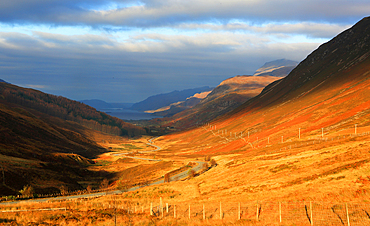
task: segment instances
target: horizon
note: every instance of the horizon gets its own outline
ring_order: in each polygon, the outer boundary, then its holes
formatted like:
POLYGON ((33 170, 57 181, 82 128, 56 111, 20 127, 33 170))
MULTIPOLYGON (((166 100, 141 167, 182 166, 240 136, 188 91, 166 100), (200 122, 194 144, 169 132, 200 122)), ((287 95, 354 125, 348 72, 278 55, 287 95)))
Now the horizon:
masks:
POLYGON ((115 0, 111 1, 88 1, 84 0, 55 2, 31 1, 19 0, 0 4, 0 46, 1 56, 0 72, 3 80, 19 86, 36 89, 51 94, 63 96, 73 100, 99 99, 109 103, 135 103, 157 94, 205 86, 215 87, 225 79, 239 75, 251 75, 266 62, 284 58, 300 62, 320 45, 328 41, 366 16, 370 9, 370 3, 363 1, 314 1, 306 2, 286 1, 282 3, 267 1, 248 2, 242 1, 183 1, 177 2, 152 0, 134 1, 115 0))

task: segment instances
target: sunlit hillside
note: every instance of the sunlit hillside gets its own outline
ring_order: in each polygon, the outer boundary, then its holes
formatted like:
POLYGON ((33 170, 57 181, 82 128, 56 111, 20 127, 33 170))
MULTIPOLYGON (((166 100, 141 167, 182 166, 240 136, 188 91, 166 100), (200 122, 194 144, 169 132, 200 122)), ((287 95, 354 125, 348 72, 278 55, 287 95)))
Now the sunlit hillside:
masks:
POLYGON ((199 191, 199 199, 211 199, 277 200, 332 200, 361 201, 368 200, 369 163, 370 103, 370 49, 369 45, 370 31, 370 18, 365 18, 353 27, 321 46, 296 67, 286 78, 273 83, 264 89, 261 94, 247 102, 236 110, 215 121, 210 122, 186 132, 166 136, 156 140, 163 145, 167 145, 167 149, 177 156, 198 158, 209 155, 218 160, 220 166, 196 180, 199 191))

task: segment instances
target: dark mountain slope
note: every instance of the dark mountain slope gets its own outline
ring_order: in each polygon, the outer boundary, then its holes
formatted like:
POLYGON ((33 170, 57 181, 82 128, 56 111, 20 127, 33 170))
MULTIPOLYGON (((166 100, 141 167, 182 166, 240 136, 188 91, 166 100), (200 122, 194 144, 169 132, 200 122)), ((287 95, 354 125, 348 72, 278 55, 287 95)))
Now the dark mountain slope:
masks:
POLYGON ((91 158, 107 151, 89 138, 89 134, 97 133, 88 127, 107 133, 117 133, 121 135, 132 136, 141 134, 146 131, 138 127, 125 123, 118 119, 109 116, 81 103, 30 89, 26 89, 1 82, 0 84, 0 162, 5 178, 1 176, 0 195, 16 195, 26 184, 34 187, 37 193, 57 193, 62 185, 70 190, 83 189, 86 184, 79 182, 98 183, 102 176, 109 176, 107 172, 91 171, 87 170, 87 166, 95 163, 88 158, 91 158))
POLYGON ((294 99, 318 89, 328 89, 338 84, 344 83, 346 79, 352 80, 356 74, 353 74, 351 79, 346 72, 350 71, 352 67, 362 63, 367 67, 366 61, 370 54, 369 50, 370 36, 370 18, 366 17, 350 29, 343 32, 329 42, 322 45, 297 66, 290 74, 279 82, 269 86, 259 95, 248 103, 244 104, 242 108, 256 106, 260 107, 275 104, 294 99))
MULTIPOLYGON (((328 42, 322 45, 297 66, 288 76, 269 85, 257 96, 249 100, 233 111, 224 115, 211 122, 220 132, 226 131, 235 136, 218 146, 202 152, 203 154, 241 150, 246 150, 258 146, 264 146, 270 143, 277 143, 282 141, 282 136, 285 140, 298 141, 298 130, 302 137, 309 138, 328 136, 343 131, 352 131, 355 126, 367 129, 370 124, 370 18, 366 17, 351 28, 343 32, 328 42), (235 135, 240 133, 243 137, 235 135)), ((201 135, 204 130, 195 132, 200 139, 194 138, 193 143, 216 142, 206 140, 201 135)), ((208 139, 217 139, 210 135, 208 139)))
POLYGON ((76 101, 73 101, 63 97, 47 94, 36 90, 23 88, 4 83, 0 83, 0 96, 3 101, 17 105, 18 105, 24 108, 36 110, 36 111, 65 120, 73 121, 89 128, 114 135, 125 136, 129 136, 131 137, 140 135, 145 133, 145 130, 141 128, 125 122, 117 118, 108 115, 102 112, 99 112, 95 109, 89 106, 76 101))

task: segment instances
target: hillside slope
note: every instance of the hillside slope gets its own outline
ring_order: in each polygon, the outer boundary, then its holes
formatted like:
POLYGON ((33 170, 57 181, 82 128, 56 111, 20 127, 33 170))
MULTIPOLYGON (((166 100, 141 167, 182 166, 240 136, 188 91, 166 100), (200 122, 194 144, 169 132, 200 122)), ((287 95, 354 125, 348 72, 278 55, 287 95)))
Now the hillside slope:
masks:
POLYGON ((0 83, 0 100, 4 101, 4 103, 14 104, 24 108, 35 110, 39 112, 65 120, 73 121, 92 129, 115 135, 132 137, 145 134, 145 130, 141 128, 125 122, 117 118, 112 117, 102 112, 99 112, 95 109, 89 106, 76 101, 73 101, 63 97, 44 93, 36 90, 23 88, 13 85, 4 83, 0 83))
POLYGON ((168 106, 172 104, 180 101, 184 101, 195 94, 212 90, 213 89, 207 86, 206 86, 204 87, 203 87, 178 91, 177 90, 169 93, 161 94, 156 95, 148 97, 148 98, 140 102, 133 104, 132 108, 131 109, 139 111, 144 111, 155 110, 168 106))
POLYGON ((281 78, 270 76, 237 76, 228 79, 222 82, 198 104, 192 108, 181 112, 169 118, 162 119, 163 126, 172 126, 178 129, 190 128, 191 127, 216 118, 236 108, 249 99, 257 95, 262 91, 264 87, 281 78))
POLYGON ((102 180, 102 176, 110 176, 104 171, 90 171, 86 168, 94 162, 90 159, 107 151, 89 138, 90 134, 97 133, 87 127, 110 133, 117 133, 121 135, 132 136, 145 132, 139 128, 103 114, 88 106, 62 97, 58 97, 30 89, 27 89, 0 82, 0 162, 2 171, 0 190, 0 195, 16 195, 26 185, 31 185, 38 194, 59 192, 61 186, 71 190, 84 188, 84 182, 97 183, 102 180))
POLYGON ((198 157, 210 155, 217 159, 220 167, 194 181, 199 191, 198 201, 201 197, 222 197, 229 200, 232 196, 238 200, 279 200, 364 201, 369 201, 370 190, 368 186, 370 175, 369 171, 370 165, 369 153, 370 139, 370 18, 367 17, 314 51, 291 72, 288 76, 269 85, 257 96, 251 99, 233 111, 196 129, 163 137, 156 142, 168 143, 167 150, 172 150, 179 156, 198 157))
POLYGON ((256 70, 256 72, 252 75, 255 76, 264 76, 268 75, 271 76, 284 77, 290 73, 298 64, 298 62, 290 60, 284 59, 281 59, 273 61, 269 62, 266 62, 263 66, 256 70))

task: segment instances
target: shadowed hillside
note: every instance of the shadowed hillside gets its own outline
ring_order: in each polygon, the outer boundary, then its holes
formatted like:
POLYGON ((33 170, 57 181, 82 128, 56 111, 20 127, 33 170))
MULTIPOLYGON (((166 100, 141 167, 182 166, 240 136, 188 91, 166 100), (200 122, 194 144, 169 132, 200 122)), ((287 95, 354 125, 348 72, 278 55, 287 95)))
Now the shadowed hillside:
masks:
POLYGON ((143 134, 144 130, 107 115, 81 103, 30 89, 26 89, 0 82, 0 162, 2 171, 0 182, 0 195, 16 195, 26 185, 31 185, 38 194, 60 192, 60 186, 72 190, 84 188, 84 183, 97 183, 104 177, 109 177, 108 173, 101 171, 90 171, 86 168, 95 163, 89 159, 107 151, 89 138, 90 134, 97 133, 90 129, 118 135, 131 136, 143 134))
POLYGON ((96 111, 94 108, 76 101, 73 101, 63 97, 44 93, 36 90, 23 88, 4 83, 0 83, 0 94, 1 100, 7 103, 14 104, 24 108, 30 109, 65 120, 73 121, 92 129, 106 133, 121 136, 127 136, 131 137, 145 134, 145 130, 141 128, 125 122, 117 118, 109 116, 105 113, 96 111))

